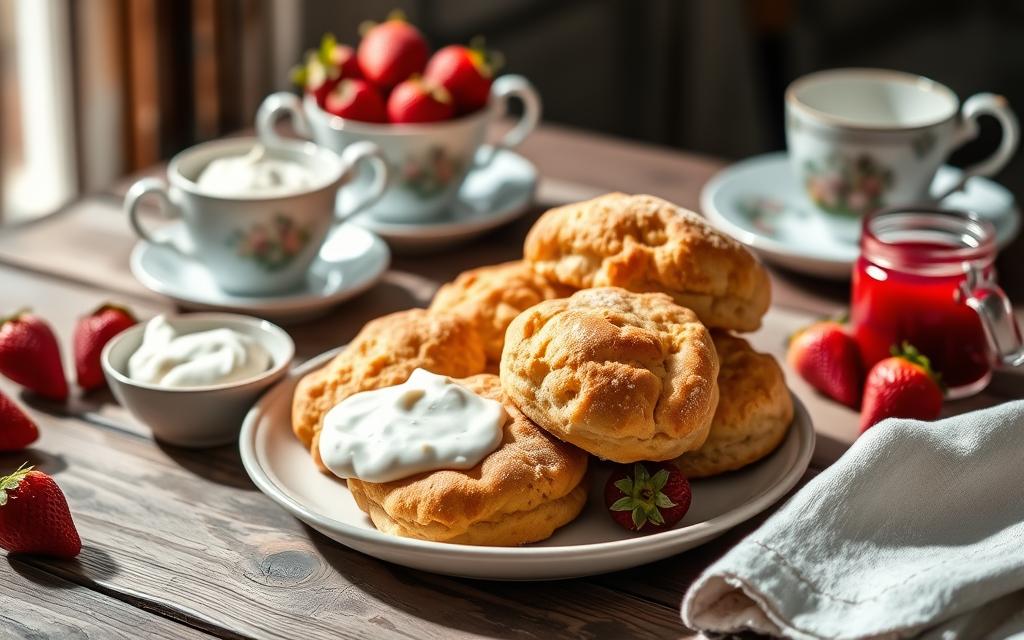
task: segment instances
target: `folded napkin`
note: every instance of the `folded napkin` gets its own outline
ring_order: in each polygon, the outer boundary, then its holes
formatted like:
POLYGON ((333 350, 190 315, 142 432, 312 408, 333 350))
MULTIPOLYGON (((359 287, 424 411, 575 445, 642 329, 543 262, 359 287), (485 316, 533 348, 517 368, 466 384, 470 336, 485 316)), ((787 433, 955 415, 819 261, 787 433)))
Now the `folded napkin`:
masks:
POLYGON ((939 639, 1024 637, 1024 400, 929 423, 909 420, 884 420, 860 438, 841 459, 806 485, 768 521, 706 570, 684 596, 681 615, 686 626, 709 633, 732 633, 746 630, 794 638, 901 638, 922 634, 939 639))

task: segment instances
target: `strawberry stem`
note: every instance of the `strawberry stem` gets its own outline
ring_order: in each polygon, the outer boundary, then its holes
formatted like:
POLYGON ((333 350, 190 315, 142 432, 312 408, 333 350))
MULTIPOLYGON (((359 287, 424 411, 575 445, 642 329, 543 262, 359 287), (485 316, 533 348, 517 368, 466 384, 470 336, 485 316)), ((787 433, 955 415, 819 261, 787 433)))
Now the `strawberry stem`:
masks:
POLYGON ((941 372, 936 371, 933 367, 929 358, 918 350, 915 346, 905 340, 898 345, 895 344, 890 347, 890 352, 892 356, 904 359, 922 369, 940 388, 945 393, 946 388, 941 378, 941 372))
POLYGON ((6 476, 0 477, 0 506, 4 506, 8 498, 8 491, 12 491, 17 488, 24 479, 34 468, 33 466, 27 466, 28 462, 23 462, 16 471, 6 476))
POLYGON ((0 317, 0 326, 7 323, 7 322, 16 320, 27 314, 31 313, 31 308, 27 307, 24 307, 17 310, 12 314, 5 316, 0 317))

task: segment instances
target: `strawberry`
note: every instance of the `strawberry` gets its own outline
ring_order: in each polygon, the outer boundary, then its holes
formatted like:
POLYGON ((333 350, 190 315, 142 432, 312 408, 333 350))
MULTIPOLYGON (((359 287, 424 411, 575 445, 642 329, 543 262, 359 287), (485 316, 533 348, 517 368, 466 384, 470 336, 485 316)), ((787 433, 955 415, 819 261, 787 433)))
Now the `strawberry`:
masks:
POLYGON ((485 51, 482 47, 482 42, 476 42, 470 47, 455 45, 447 46, 437 51, 430 59, 424 72, 424 79, 443 87, 451 94, 459 114, 465 114, 478 110, 487 104, 494 73, 500 63, 498 57, 485 51))
POLYGON ((8 396, 0 392, 0 451, 17 451, 25 448, 38 439, 39 433, 37 426, 8 396))
POLYGON ((327 95, 323 108, 328 112, 336 116, 353 120, 381 123, 388 121, 384 102, 375 88, 369 83, 364 80, 356 79, 342 79, 338 85, 327 95))
POLYGON ((87 316, 80 317, 74 330, 73 339, 74 356, 77 382, 82 389, 89 390, 105 386, 105 380, 100 362, 100 355, 103 348, 109 340, 119 333, 136 324, 137 320, 127 308, 111 304, 104 304, 87 316))
POLYGON ((688 510, 691 502, 691 489, 688 480, 676 466, 669 462, 639 462, 632 465, 620 465, 609 477, 605 486, 605 503, 613 519, 628 531, 653 532, 669 529, 681 520, 688 510))
POLYGON ((420 123, 440 121, 451 118, 455 114, 454 106, 451 96, 445 88, 419 79, 411 79, 403 82, 394 88, 388 99, 387 106, 388 119, 393 123, 420 123))
POLYGON ((939 374, 932 369, 928 358, 905 341, 901 347, 892 346, 893 356, 876 363, 869 372, 865 385, 860 428, 862 433, 881 420, 891 417, 934 420, 940 416, 944 392, 939 374))
POLYGON ((361 78, 362 76, 355 58, 355 52, 351 47, 338 43, 332 34, 323 35, 320 46, 316 51, 307 51, 305 63, 292 70, 292 81, 306 92, 313 96, 319 105, 323 106, 327 96, 343 78, 361 78))
POLYGON ((790 339, 787 356, 787 363, 813 387, 830 398, 855 409, 860 406, 863 369, 857 344, 838 321, 827 320, 815 323, 795 333, 790 339))
POLYGON ((59 347, 53 331, 43 319, 26 311, 21 311, 11 316, 0 320, 0 373, 22 386, 50 399, 65 400, 68 395, 68 387, 63 370, 59 347))
POLYGON ((68 507, 64 494, 50 476, 23 465, 11 475, 0 477, 0 546, 11 553, 40 554, 70 559, 78 555, 81 549, 81 541, 68 507))
POLYGON ((383 92, 397 85, 414 74, 422 72, 429 56, 429 49, 426 41, 420 32, 405 20, 399 12, 394 12, 385 22, 371 26, 366 30, 358 47, 356 55, 359 67, 364 77, 379 87, 383 92))
POLYGON ((334 88, 340 80, 337 70, 323 62, 317 52, 308 52, 305 63, 292 70, 292 78, 293 82, 314 98, 318 105, 323 106, 327 96, 334 88))

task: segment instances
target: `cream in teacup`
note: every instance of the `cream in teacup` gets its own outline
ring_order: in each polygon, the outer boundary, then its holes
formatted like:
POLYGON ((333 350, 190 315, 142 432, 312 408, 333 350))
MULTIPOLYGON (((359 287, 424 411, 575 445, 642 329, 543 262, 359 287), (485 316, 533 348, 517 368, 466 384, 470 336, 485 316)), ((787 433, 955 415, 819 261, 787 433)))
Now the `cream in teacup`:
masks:
POLYGON ((964 170, 963 179, 951 191, 959 190, 971 175, 990 176, 1003 167, 1016 150, 1019 140, 1018 121, 1003 97, 986 93, 974 95, 961 104, 955 93, 944 85, 916 75, 896 71, 851 68, 815 72, 793 82, 786 91, 786 133, 788 150, 795 176, 812 204, 827 213, 857 216, 888 206, 924 202, 945 197, 948 193, 930 194, 930 186, 940 166, 956 148, 978 135, 977 117, 993 115, 1002 125, 1003 137, 998 150, 988 159, 964 170))
POLYGON ((372 205, 386 189, 388 171, 379 148, 369 142, 349 146, 340 154, 306 141, 283 140, 267 151, 265 157, 244 159, 259 142, 253 138, 233 138, 199 144, 176 155, 167 166, 168 181, 147 177, 132 185, 123 205, 131 226, 141 239, 204 265, 222 290, 235 295, 272 295, 294 290, 303 282, 331 229, 344 219, 334 212, 338 193, 355 188, 352 183, 360 175, 366 176, 370 186, 360 186, 360 198, 351 211, 372 205), (181 244, 148 231, 139 216, 138 204, 149 195, 161 200, 167 214, 181 219, 190 242, 181 244))
POLYGON ((316 177, 309 168, 300 163, 267 155, 262 145, 255 145, 250 152, 244 155, 233 155, 214 159, 200 174, 196 182, 197 186, 207 194, 228 197, 251 195, 270 197, 287 195, 308 189, 315 183, 316 177))

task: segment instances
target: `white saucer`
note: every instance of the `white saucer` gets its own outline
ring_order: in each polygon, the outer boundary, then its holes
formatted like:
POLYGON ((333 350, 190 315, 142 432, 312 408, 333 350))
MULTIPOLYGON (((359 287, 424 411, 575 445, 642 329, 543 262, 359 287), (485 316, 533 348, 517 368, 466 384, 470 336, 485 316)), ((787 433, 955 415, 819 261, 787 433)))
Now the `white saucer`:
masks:
MULTIPOLYGON (((240 312, 274 321, 295 321, 308 319, 326 312, 333 306, 366 290, 379 280, 390 264, 390 253, 387 246, 380 238, 358 226, 346 224, 335 229, 325 242, 304 286, 292 293, 266 297, 251 297, 234 295, 221 291, 205 267, 166 248, 139 242, 132 251, 129 265, 133 274, 146 288, 175 300, 184 307, 194 309, 216 309, 240 312)), ((157 233, 183 244, 188 242, 183 223, 177 222, 160 229, 157 233)))
MULTIPOLYGON (((526 212, 532 203, 538 177, 537 169, 530 161, 513 151, 499 150, 488 164, 473 169, 467 177, 451 210, 436 220, 422 223, 401 223, 383 222, 365 214, 354 216, 352 222, 372 231, 383 238, 397 251, 424 252, 442 249, 468 240, 509 222, 526 212)), ((481 147, 480 154, 491 154, 491 146, 481 147)))
POLYGON ((471 546, 403 538, 378 532, 356 504, 343 483, 317 471, 306 450, 293 435, 290 418, 293 391, 299 377, 323 364, 338 351, 334 350, 305 363, 261 397, 246 417, 240 435, 240 451, 244 467, 258 488, 296 517, 335 541, 382 560, 435 573, 496 580, 537 580, 558 579, 611 572, 659 560, 704 543, 757 514, 783 497, 800 480, 810 461, 815 439, 809 415, 795 396, 795 421, 782 445, 768 457, 740 471, 693 483, 693 505, 683 521, 672 530, 650 535, 630 534, 612 521, 603 503, 603 485, 611 468, 592 461, 590 501, 580 516, 544 542, 518 547, 471 546))
MULTIPOLYGON (((791 172, 786 152, 774 152, 744 160, 721 171, 704 186, 701 195, 703 213, 717 226, 747 245, 767 260, 792 270, 830 279, 849 279, 858 254, 859 219, 830 216, 807 204, 791 172)), ((1020 215, 1010 191, 991 180, 975 177, 968 181, 966 189, 943 200, 941 207, 972 210, 996 226, 999 247, 1005 246, 1015 238, 1020 229, 1020 215)), ((957 168, 942 166, 932 186, 933 193, 940 193, 956 183, 961 173, 957 168)))

